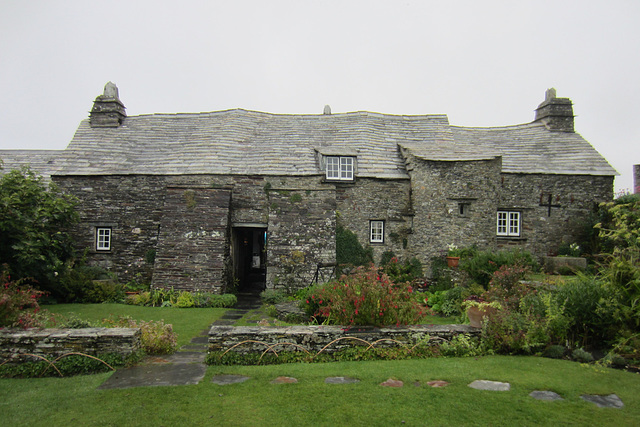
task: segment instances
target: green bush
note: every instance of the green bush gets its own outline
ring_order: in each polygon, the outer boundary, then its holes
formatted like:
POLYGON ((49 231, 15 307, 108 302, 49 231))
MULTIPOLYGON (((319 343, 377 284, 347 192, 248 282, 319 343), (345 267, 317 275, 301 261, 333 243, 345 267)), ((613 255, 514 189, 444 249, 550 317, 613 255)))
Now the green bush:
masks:
POLYGON ((75 266, 68 266, 64 268, 59 280, 59 284, 52 293, 52 297, 61 302, 74 303, 87 303, 120 302, 124 297, 124 286, 115 283, 114 276, 107 271, 99 267, 86 265, 82 265, 75 266))
POLYGON ((556 359, 561 359, 565 356, 566 349, 564 346, 560 345, 551 345, 546 348, 545 349, 542 354, 544 357, 556 359))
POLYGON ((207 292, 200 292, 176 291, 172 289, 152 289, 154 290, 128 296, 125 300, 125 304, 155 307, 171 307, 184 308, 197 307, 226 308, 233 307, 237 302, 237 297, 232 294, 224 294, 220 295, 207 292))
POLYGON ((6 263, 14 279, 32 278, 41 290, 54 294, 57 287, 57 279, 67 261, 73 254, 74 242, 66 231, 71 226, 78 222, 79 216, 75 210, 76 201, 72 196, 66 195, 53 183, 48 184, 27 167, 21 169, 9 170, 0 175, 0 263, 6 263))
POLYGON ((125 286, 121 284, 113 282, 109 280, 98 280, 93 282, 93 287, 88 292, 86 296, 85 302, 92 303, 98 303, 119 302, 123 301, 125 294, 125 286))
POLYGON ((155 355, 170 354, 176 351, 177 347, 177 334, 174 332, 171 324, 166 324, 162 321, 147 321, 135 320, 127 316, 119 316, 115 319, 104 319, 103 323, 111 327, 141 328, 141 343, 145 353, 155 355))
POLYGON ((332 281, 321 287, 304 302, 308 305, 318 309, 312 314, 320 321, 333 324, 348 325, 372 325, 376 326, 408 324, 414 324, 427 315, 425 307, 419 304, 414 296, 412 287, 408 284, 393 284, 386 274, 380 272, 374 265, 366 269, 360 266, 353 274, 342 276, 339 280, 332 281))
POLYGON ((271 304, 271 305, 280 303, 286 301, 288 297, 286 292, 282 290, 276 289, 266 289, 259 294, 263 303, 267 304, 271 304))
POLYGON ((336 261, 338 265, 346 264, 356 266, 364 266, 373 263, 373 249, 369 247, 365 249, 359 242, 357 237, 354 233, 340 225, 336 225, 336 261))
POLYGON ((555 296, 557 303, 563 306, 565 315, 570 319, 570 338, 573 343, 579 342, 583 345, 592 344, 599 344, 613 337, 619 325, 615 318, 619 306, 612 298, 605 284, 596 277, 579 275, 576 278, 558 286, 555 296))
POLYGON ((478 340, 466 334, 458 334, 449 341, 445 341, 440 344, 439 351, 442 356, 455 357, 470 357, 483 355, 485 353, 481 348, 480 344, 478 340))
POLYGON ((583 363, 588 363, 593 361, 594 359, 591 353, 588 352, 581 348, 577 348, 579 349, 575 349, 572 353, 572 358, 577 361, 583 363))
POLYGON ((483 345, 499 353, 523 353, 530 354, 541 350, 551 345, 564 342, 568 333, 571 320, 565 313, 563 304, 559 302, 549 290, 542 288, 535 288, 518 280, 526 273, 526 268, 515 266, 503 266, 494 273, 488 290, 482 294, 483 300, 500 303, 500 307, 497 311, 487 318, 483 325, 482 336, 483 345))
POLYGON ((472 280, 486 288, 487 288, 495 272, 499 270, 501 266, 511 266, 518 265, 522 267, 528 267, 532 270, 536 271, 540 268, 532 255, 528 252, 519 250, 505 250, 496 252, 488 251, 472 251, 473 255, 467 258, 461 258, 460 265, 460 269, 466 272, 472 280))
MULTIPOLYGON (((394 255, 387 262, 381 265, 384 272, 389 278, 394 283, 412 282, 423 277, 423 273, 422 266, 419 260, 415 257, 409 260, 405 260, 404 262, 400 262, 394 255)), ((391 256, 394 252, 388 251, 391 256)))
POLYGON ((193 297, 191 293, 186 291, 181 291, 183 292, 180 292, 174 304, 172 305, 178 308, 188 308, 193 307, 195 306, 195 302, 193 297))

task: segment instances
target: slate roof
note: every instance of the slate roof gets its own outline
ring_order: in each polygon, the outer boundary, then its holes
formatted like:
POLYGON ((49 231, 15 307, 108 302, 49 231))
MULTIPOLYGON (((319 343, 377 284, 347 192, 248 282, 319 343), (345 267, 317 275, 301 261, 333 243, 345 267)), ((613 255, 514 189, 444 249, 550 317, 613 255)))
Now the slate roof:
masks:
POLYGON ((457 143, 471 144, 494 152, 502 156, 502 171, 508 173, 533 173, 556 174, 597 175, 611 176, 618 175, 615 170, 579 133, 550 131, 541 123, 535 122, 521 125, 491 128, 480 128, 451 126, 452 132, 457 143))
POLYGON ((357 177, 408 178, 401 149, 425 160, 450 161, 484 160, 502 156, 503 172, 528 173, 616 175, 615 171, 599 153, 577 133, 549 131, 543 124, 537 123, 495 128, 477 128, 450 126, 446 115, 407 116, 360 112, 323 115, 285 115, 235 109, 225 111, 202 113, 156 114, 127 117, 122 126, 115 128, 90 128, 88 119, 83 120, 66 150, 60 151, 0 151, 0 158, 5 158, 6 167, 31 160, 32 166, 46 172, 65 175, 146 174, 178 175, 196 174, 322 175, 319 159, 322 155, 357 155, 357 177))
POLYGON ((128 117, 119 128, 90 128, 88 119, 82 122, 66 151, 60 174, 161 174, 165 175, 192 174, 320 175, 319 155, 357 155, 357 172, 360 177, 407 178, 404 161, 399 152, 398 142, 436 143, 448 129, 448 121, 445 115, 415 116, 398 116, 364 112, 326 115, 280 115, 238 109, 218 112, 191 114, 159 114, 128 117))
MULTIPOLYGON (((0 150, 0 160, 2 160, 1 167, 6 171, 19 168, 23 166, 28 166, 37 174, 41 176, 47 181, 50 179, 50 175, 60 169, 59 161, 58 161, 63 151, 59 150, 0 150)), ((0 168, 0 176, 3 171, 0 168)))

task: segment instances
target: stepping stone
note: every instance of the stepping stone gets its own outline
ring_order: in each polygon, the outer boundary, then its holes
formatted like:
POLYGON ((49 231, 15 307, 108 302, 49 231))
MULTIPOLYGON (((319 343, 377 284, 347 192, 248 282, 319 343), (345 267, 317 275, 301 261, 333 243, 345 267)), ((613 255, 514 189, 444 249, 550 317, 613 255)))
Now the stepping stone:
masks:
POLYGON ((164 356, 168 363, 177 364, 185 364, 200 363, 204 363, 206 356, 206 352, 198 351, 199 352, 191 351, 180 351, 170 355, 164 356))
POLYGON ((213 324, 213 325, 218 326, 229 326, 234 324, 235 322, 232 320, 216 320, 213 324))
POLYGON ((609 395, 581 395, 580 397, 584 400, 593 403, 599 407, 608 408, 622 408, 624 405, 621 399, 615 394, 611 394, 609 395))
POLYGON ((270 382, 273 384, 284 384, 297 383, 298 381, 297 379, 292 377, 280 376, 270 382))
POLYGON ((207 346, 202 344, 192 344, 190 345, 183 345, 180 349, 179 351, 191 350, 192 351, 198 351, 202 352, 207 350, 207 346))
POLYGON ((215 375, 212 379, 212 383, 220 385, 229 385, 239 383, 241 383, 250 379, 250 377, 239 375, 222 374, 220 375, 215 375))
POLYGON ((204 377, 207 367, 203 364, 152 364, 148 365, 141 365, 130 368, 120 369, 113 373, 98 389, 120 389, 147 386, 162 386, 193 385, 198 384, 204 377))
POLYGON ((431 387, 436 388, 445 387, 449 385, 450 383, 446 381, 442 380, 433 380, 426 383, 431 387))
POLYGON ((359 382, 360 380, 355 378, 338 376, 336 377, 327 377, 324 381, 325 383, 330 384, 350 384, 359 382))
POLYGON ((404 383, 402 381, 393 379, 391 379, 391 378, 378 385, 385 387, 399 388, 403 387, 404 383))
POLYGON ((533 399, 549 401, 564 400, 560 395, 554 392, 550 391, 543 391, 535 390, 530 393, 529 396, 535 398, 533 399))
POLYGON ((220 317, 220 319, 227 320, 237 320, 243 317, 244 316, 244 312, 243 314, 237 313, 239 314, 229 313, 228 314, 224 314, 224 315, 220 317))
POLYGON ((510 384, 508 383, 494 381, 484 380, 477 380, 467 385, 472 388, 480 390, 499 391, 510 391, 510 384))
POLYGON ((193 344, 208 344, 208 336, 198 336, 200 337, 196 337, 192 338, 190 342, 193 344))

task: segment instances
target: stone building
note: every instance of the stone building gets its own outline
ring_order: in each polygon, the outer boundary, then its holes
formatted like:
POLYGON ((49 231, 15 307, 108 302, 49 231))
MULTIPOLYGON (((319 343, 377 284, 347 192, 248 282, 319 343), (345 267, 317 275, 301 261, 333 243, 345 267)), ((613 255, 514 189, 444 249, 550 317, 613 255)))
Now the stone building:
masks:
POLYGON ((393 251, 400 259, 418 258, 428 270, 431 258, 440 254, 451 244, 487 248, 520 247, 540 256, 555 252, 562 243, 573 243, 595 203, 612 199, 615 171, 587 141, 574 131, 572 101, 557 97, 552 88, 536 110, 534 122, 514 126, 483 128, 451 126, 446 115, 401 116, 366 112, 331 114, 329 107, 320 115, 281 115, 239 109, 195 114, 153 114, 127 117, 116 86, 108 82, 103 95, 97 97, 89 118, 82 121, 67 149, 59 151, 0 150, 6 169, 27 163, 79 199, 81 222, 74 232, 79 249, 88 251, 88 260, 116 272, 123 281, 139 273, 155 287, 223 291, 235 280, 242 286, 275 287, 282 283, 284 262, 295 254, 306 267, 302 283, 309 282, 318 265, 335 263, 337 223, 356 234, 362 245, 372 247, 377 261, 384 251, 393 251))

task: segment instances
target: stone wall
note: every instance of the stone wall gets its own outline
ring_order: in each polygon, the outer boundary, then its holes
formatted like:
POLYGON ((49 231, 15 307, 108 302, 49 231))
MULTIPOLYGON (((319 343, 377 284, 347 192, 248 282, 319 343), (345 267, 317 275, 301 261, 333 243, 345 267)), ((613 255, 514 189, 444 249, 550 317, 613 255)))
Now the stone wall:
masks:
POLYGON ((394 180, 358 178, 352 183, 326 182, 322 176, 244 176, 224 175, 53 177, 63 190, 78 197, 81 222, 73 232, 80 254, 87 250, 88 260, 116 273, 121 283, 135 278, 162 287, 172 286, 181 289, 204 289, 223 293, 232 279, 233 265, 230 235, 234 227, 257 227, 267 229, 266 281, 269 288, 280 286, 282 277, 281 260, 297 250, 305 255, 300 286, 310 283, 317 264, 335 262, 335 229, 337 221, 355 233, 363 246, 372 246, 376 263, 384 251, 391 250, 402 259, 419 258, 428 275, 431 257, 442 255, 450 244, 487 248, 520 247, 541 256, 553 254, 561 244, 578 241, 595 203, 612 199, 614 177, 501 173, 501 159, 452 162, 423 160, 405 152, 407 170, 411 179, 394 180), (496 238, 496 212, 500 209, 521 211, 521 236, 514 238, 496 238), (95 227, 112 227, 112 247, 111 251, 95 251, 95 227), (384 220, 384 243, 369 243, 369 220, 384 220), (553 207, 547 207, 550 194, 553 207))
POLYGON ((318 325, 306 326, 297 326, 271 327, 253 327, 213 326, 209 332, 209 351, 225 351, 239 344, 231 350, 238 353, 263 353, 268 346, 279 344, 275 348, 276 352, 284 350, 289 351, 298 351, 295 346, 283 344, 293 343, 304 348, 311 353, 316 353, 326 347, 325 351, 329 353, 356 345, 368 345, 359 340, 373 343, 379 340, 386 340, 377 343, 375 347, 394 346, 399 345, 394 340, 402 345, 413 346, 419 341, 428 337, 438 340, 450 340, 454 335, 462 334, 479 335, 480 329, 465 325, 417 325, 402 327, 383 328, 367 327, 355 327, 348 330, 341 326, 328 326, 318 325), (349 339, 345 337, 353 337, 358 339, 349 339), (243 343, 245 341, 256 341, 243 343), (332 344, 332 342, 341 339, 332 344))
POLYGON ((72 232, 78 253, 83 254, 86 249, 88 259, 91 264, 100 266, 117 274, 120 281, 127 282, 139 274, 142 281, 151 282, 153 270, 153 254, 156 248, 163 210, 166 182, 165 176, 115 176, 57 177, 52 178, 64 191, 78 197, 78 211, 80 215, 80 223, 72 232), (95 242, 96 227, 112 227, 112 251, 96 251, 95 242))
POLYGON ((500 178, 501 159, 459 162, 433 161, 425 161, 407 154, 407 165, 412 181, 411 197, 413 210, 415 214, 413 221, 413 232, 409 237, 409 244, 412 252, 428 269, 432 257, 443 255, 451 243, 459 247, 475 245, 481 248, 493 248, 495 244, 495 220, 500 178))
POLYGON ((198 290, 223 294, 227 280, 226 259, 229 253, 229 210, 231 199, 231 188, 213 188, 189 185, 167 187, 160 229, 152 287, 157 288, 173 288, 177 290, 198 290))
POLYGON ((570 244, 577 242, 590 224, 589 219, 598 203, 613 200, 613 177, 594 176, 524 174, 506 174, 502 174, 500 196, 497 209, 516 210, 521 212, 521 236, 516 238, 500 237, 497 241, 499 248, 519 247, 532 252, 538 256, 556 255, 560 245, 564 243, 570 244), (556 205, 549 208, 549 196, 551 196, 551 205, 556 205))
POLYGON ((411 223, 413 213, 411 207, 411 183, 408 179, 390 180, 367 178, 359 178, 353 183, 336 184, 337 211, 339 216, 338 220, 343 227, 356 234, 363 247, 373 247, 374 261, 378 262, 383 252, 391 250, 400 258, 406 258, 408 247, 409 236, 412 232, 411 223), (384 243, 370 243, 370 220, 384 220, 384 243))
POLYGON ((317 179, 307 182, 280 182, 274 181, 269 192, 269 210, 267 256, 267 288, 280 288, 287 279, 282 263, 282 258, 290 258, 295 251, 303 254, 304 259, 294 275, 296 286, 303 287, 309 285, 315 272, 318 263, 335 263, 336 198, 334 185, 320 186, 315 183, 317 179))
POLYGON ((141 349, 140 328, 86 328, 82 329, 0 329, 0 363, 7 360, 16 362, 22 360, 24 354, 35 354, 41 356, 51 356, 56 357, 73 352, 78 352, 94 356, 107 353, 114 353, 126 356, 133 354, 141 349))

